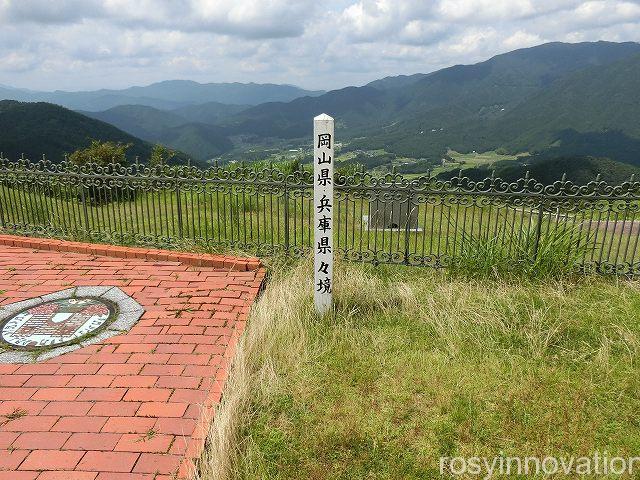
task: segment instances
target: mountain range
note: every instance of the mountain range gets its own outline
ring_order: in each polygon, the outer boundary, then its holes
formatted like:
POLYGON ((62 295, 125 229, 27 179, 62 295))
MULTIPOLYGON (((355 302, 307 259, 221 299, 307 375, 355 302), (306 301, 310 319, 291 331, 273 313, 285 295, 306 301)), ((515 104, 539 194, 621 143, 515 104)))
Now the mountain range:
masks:
MULTIPOLYGON (((312 92, 285 85, 227 84, 201 84, 185 81, 172 81, 121 90, 37 93, 50 101, 62 104, 149 142, 166 144, 200 160, 206 160, 226 152, 241 153, 240 147, 278 143, 307 145, 312 131, 312 118, 319 113, 328 113, 336 118, 336 136, 350 149, 381 149, 403 156, 436 160, 452 149, 463 152, 504 149, 510 152, 530 152, 556 156, 589 155, 640 165, 640 43, 587 42, 578 44, 551 43, 506 53, 473 65, 457 65, 431 73, 383 78, 360 87, 351 87, 325 92, 312 92)), ((0 97, 16 92, 35 93, 0 87, 0 97)))
POLYGON ((572 129, 581 134, 591 134, 614 128, 635 137, 635 126, 612 120, 607 111, 618 110, 617 118, 640 116, 633 106, 640 96, 640 75, 627 75, 640 66, 640 44, 597 42, 576 44, 552 43, 508 53, 474 65, 461 65, 448 68, 430 74, 386 79, 361 87, 352 87, 327 93, 316 98, 299 98, 291 102, 258 105, 228 118, 222 123, 231 131, 286 138, 307 137, 311 131, 310 118, 323 110, 337 119, 337 134, 347 139, 361 138, 352 143, 353 148, 371 149, 382 148, 395 153, 416 157, 438 157, 451 148, 461 151, 482 150, 505 147, 511 150, 548 148, 572 129), (593 89, 598 89, 598 98, 608 100, 607 110, 603 111, 591 103, 593 89), (596 85, 587 83, 595 71, 600 78, 616 77, 596 85), (564 99, 562 104, 555 102, 560 98, 564 99), (572 103, 571 97, 581 99, 572 103))
MULTIPOLYGON (((129 152, 147 158, 152 143, 164 144, 184 153, 196 162, 214 157, 232 149, 233 145, 228 136, 228 130, 214 124, 253 105, 266 102, 287 101, 303 96, 321 95, 323 91, 309 91, 291 85, 226 83, 200 83, 183 80, 161 82, 142 87, 132 87, 121 90, 104 90, 73 92, 57 91, 45 92, 0 86, 0 99, 14 100, 14 103, 4 103, 0 119, 0 128, 6 123, 8 128, 0 133, 0 149, 11 155, 25 154, 35 159, 44 154, 51 158, 61 158, 64 154, 87 145, 92 138, 133 143, 135 148, 129 152), (52 115, 49 126, 59 123, 59 134, 66 138, 44 138, 38 124, 29 124, 27 119, 38 120, 46 115, 52 115), (20 133, 13 131, 9 114, 18 118, 23 127, 20 133), (81 116, 90 117, 101 122, 90 122, 81 116), (64 109, 76 110, 65 114, 64 109)), ((56 135, 55 131, 47 130, 48 135, 56 135)))
POLYGON ((218 102, 234 105, 255 105, 266 102, 289 101, 302 96, 316 96, 325 92, 319 91, 308 91, 292 85, 261 84, 251 83, 208 83, 204 84, 187 80, 172 80, 155 83, 147 86, 136 86, 119 90, 107 89, 72 92, 58 90, 50 92, 36 91, 5 86, 0 86, 0 98, 29 102, 44 102, 53 103, 74 110, 99 111, 122 105, 141 105, 164 109, 171 109, 211 102, 218 102))

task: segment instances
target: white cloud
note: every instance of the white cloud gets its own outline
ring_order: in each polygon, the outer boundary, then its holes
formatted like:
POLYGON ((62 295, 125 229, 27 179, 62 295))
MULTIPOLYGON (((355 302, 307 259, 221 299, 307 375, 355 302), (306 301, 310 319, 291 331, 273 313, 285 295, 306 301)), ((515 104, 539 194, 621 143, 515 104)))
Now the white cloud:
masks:
POLYGON ((478 19, 478 15, 489 16, 495 20, 512 19, 523 17, 532 14, 535 8, 529 0, 450 0, 440 2, 438 10, 440 16, 454 21, 459 20, 474 19, 478 19))
POLYGON ((503 44, 506 48, 514 50, 516 49, 534 46, 539 44, 544 43, 544 39, 538 35, 533 33, 528 32, 523 30, 518 30, 508 37, 509 38, 504 39, 503 44))
POLYGON ((22 23, 47 24, 66 24, 75 22, 84 18, 97 17, 104 15, 101 3, 91 0, 73 0, 63 1, 37 0, 25 0, 21 1, 9 0, 4 0, 0 5, 0 18, 4 23, 17 24, 22 23))
POLYGON ((226 34, 249 38, 276 38, 302 35, 304 31, 304 25, 317 4, 311 0, 298 0, 291 2, 284 0, 247 0, 230 2, 226 0, 138 0, 134 2, 127 0, 29 0, 5 0, 0 5, 0 19, 9 24, 29 23, 38 24, 71 24, 93 19, 99 19, 114 25, 119 25, 125 28, 145 28, 153 30, 174 30, 188 32, 201 31, 226 34))
POLYGON ((451 64, 476 62, 496 54, 549 41, 583 41, 587 40, 640 41, 640 0, 329 0, 325 2, 306 0, 110 0, 0 0, 0 25, 4 37, 0 45, 0 83, 40 89, 118 87, 172 78, 191 78, 201 81, 267 81, 300 84, 312 88, 332 88, 350 84, 359 84, 388 75, 431 71, 451 64))
POLYGON ((640 21, 640 4, 629 2, 613 2, 599 1, 590 1, 582 4, 573 12, 575 21, 585 26, 612 26, 620 23, 635 22, 640 21))
POLYGON ((10 72, 26 72, 36 67, 38 60, 36 57, 28 53, 18 52, 10 52, 0 57, 0 63, 2 66, 3 70, 10 72))

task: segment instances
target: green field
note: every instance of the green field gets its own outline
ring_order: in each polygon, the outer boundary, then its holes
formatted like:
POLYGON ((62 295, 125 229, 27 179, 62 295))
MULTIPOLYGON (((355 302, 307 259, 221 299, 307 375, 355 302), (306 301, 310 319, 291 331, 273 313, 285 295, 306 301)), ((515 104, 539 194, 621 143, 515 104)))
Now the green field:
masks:
POLYGON ((438 167, 433 171, 436 175, 442 172, 460 169, 466 169, 478 167, 488 167, 497 162, 504 161, 510 161, 515 160, 519 157, 528 155, 527 153, 515 154, 516 155, 503 154, 499 154, 495 151, 490 151, 479 153, 460 153, 450 149, 446 154, 455 160, 455 162, 448 162, 443 166, 438 167))
MULTIPOLYGON (((454 478, 439 471, 440 456, 584 456, 597 453, 630 458, 640 452, 640 424, 636 421, 640 400, 640 375, 636 364, 640 346, 640 294, 637 283, 585 277, 537 281, 458 278, 431 270, 397 267, 337 266, 335 284, 335 314, 319 319, 313 314, 311 268, 306 263, 273 270, 265 292, 253 310, 235 362, 222 406, 217 413, 210 437, 209 452, 203 460, 201 479, 425 479, 454 478)), ((574 478, 578 477, 511 476, 493 478, 574 478)), ((584 478, 632 478, 602 475, 584 478)), ((455 478, 483 478, 471 475, 455 478)))
POLYGON ((528 153, 521 153, 512 155, 508 154, 500 154, 495 151, 490 151, 478 153, 471 152, 469 153, 460 153, 450 149, 447 154, 459 162, 464 162, 465 165, 474 166, 472 167, 489 165, 498 161, 509 160, 514 160, 522 156, 526 156, 528 153))

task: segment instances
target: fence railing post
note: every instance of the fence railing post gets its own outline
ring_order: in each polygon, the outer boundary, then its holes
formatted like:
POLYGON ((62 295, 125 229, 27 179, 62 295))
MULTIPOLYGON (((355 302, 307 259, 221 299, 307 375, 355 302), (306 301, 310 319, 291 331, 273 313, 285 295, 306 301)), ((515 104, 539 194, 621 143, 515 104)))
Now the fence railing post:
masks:
MULTIPOLYGON (((2 192, 2 194, 0 197, 0 222, 2 226, 2 228, 6 228, 7 221, 5 219, 5 215, 4 210, 9 206, 5 206, 5 202, 3 200, 5 187, 4 182, 0 182, 0 188, 2 192)), ((9 216, 7 212, 7 214, 7 219, 9 216)), ((0 159, 1 161, 1 156, 0 159)))
POLYGON ((534 243, 533 260, 535 261, 537 258, 541 234, 541 230, 543 218, 543 202, 541 201, 539 205, 539 209, 538 214, 536 227, 534 243))
POLYGON ((407 190, 407 210, 405 222, 405 246, 404 264, 409 266, 410 244, 410 223, 412 212, 412 190, 407 190))
POLYGON ((180 186, 178 181, 176 178, 176 185, 177 215, 178 229, 180 240, 183 240, 183 223, 182 214, 181 195, 180 186))
POLYGON ((431 175, 410 181, 402 177, 339 176, 339 198, 333 199, 334 126, 331 117, 323 115, 315 119, 313 177, 308 170, 284 178, 270 166, 268 174, 249 175, 237 169, 225 173, 160 167, 149 169, 138 164, 133 172, 111 166, 100 172, 87 172, 69 164, 53 167, 46 159, 34 165, 25 161, 10 162, 0 157, 0 226, 16 233, 34 234, 33 226, 50 235, 118 238, 150 238, 163 244, 186 238, 208 241, 215 235, 220 246, 250 245, 246 238, 257 238, 257 246, 296 255, 307 254, 311 245, 316 255, 316 287, 321 296, 332 293, 333 240, 339 254, 351 259, 374 263, 387 262, 440 267, 456 257, 458 249, 468 251, 467 243, 487 231, 510 256, 526 239, 527 261, 534 263, 547 253, 549 238, 557 233, 567 238, 566 255, 583 265, 617 273, 639 275, 640 238, 631 215, 640 199, 640 185, 633 179, 613 186, 599 179, 583 186, 562 181, 546 186, 526 176, 511 184, 492 177, 484 182, 471 182, 460 177, 452 182, 441 182, 431 175), (378 219, 386 211, 376 203, 393 203, 392 225, 378 219), (310 180, 314 187, 313 207, 309 206, 310 180), (393 241, 379 245, 378 238, 384 238, 392 235, 393 241), (345 243, 330 232, 342 230, 345 243), (213 191, 194 187, 204 181, 213 191), (205 212, 198 211, 205 195, 205 212), (492 196, 487 210, 483 199, 492 196), (339 218, 333 215, 333 206, 338 207, 339 218), (181 183, 186 183, 184 200, 181 183), (256 194, 255 204, 249 196, 256 194))
MULTIPOLYGON (((0 219, 2 223, 2 227, 5 228, 8 222, 9 216, 9 210, 8 212, 9 205, 5 205, 4 196, 5 198, 5 187, 4 178, 7 178, 3 172, 2 176, 4 181, 0 181, 0 190, 2 194, 0 197, 0 219), (6 207, 7 211, 7 220, 5 220, 5 216, 4 211, 6 207)), ((4 156, 3 152, 0 152, 0 166, 4 167, 4 156)))
POLYGON ((84 223, 84 229, 87 237, 91 238, 91 235, 88 214, 88 208, 86 200, 85 191, 84 185, 80 184, 81 196, 81 201, 83 209, 84 223))
POLYGON ((290 246, 289 218, 290 213, 289 210, 289 192, 287 178, 287 174, 284 177, 283 198, 284 196, 284 244, 285 254, 288 254, 290 246))

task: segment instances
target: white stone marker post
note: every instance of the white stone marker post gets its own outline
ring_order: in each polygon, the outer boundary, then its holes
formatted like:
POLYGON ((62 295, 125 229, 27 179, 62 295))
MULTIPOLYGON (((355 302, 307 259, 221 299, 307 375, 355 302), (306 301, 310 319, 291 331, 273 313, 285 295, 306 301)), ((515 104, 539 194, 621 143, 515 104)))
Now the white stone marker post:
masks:
POLYGON ((333 272, 333 173, 334 151, 334 119, 326 114, 322 114, 314 118, 314 257, 314 298, 316 311, 321 315, 329 311, 332 306, 333 272))

